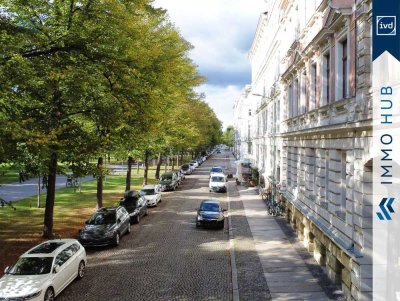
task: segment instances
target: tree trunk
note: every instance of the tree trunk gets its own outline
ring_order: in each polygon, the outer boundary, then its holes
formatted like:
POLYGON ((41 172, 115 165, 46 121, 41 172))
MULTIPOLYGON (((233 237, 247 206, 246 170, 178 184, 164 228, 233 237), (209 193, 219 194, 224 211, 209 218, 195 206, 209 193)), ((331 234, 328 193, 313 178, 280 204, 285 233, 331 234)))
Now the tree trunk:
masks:
POLYGON ((183 159, 184 153, 185 152, 181 151, 180 158, 181 166, 183 163, 183 159))
POLYGON ((144 170, 143 185, 147 185, 148 183, 148 169, 149 165, 148 163, 149 151, 147 150, 145 150, 144 157, 144 170))
POLYGON ((102 208, 103 206, 103 157, 99 157, 98 159, 97 170, 97 208, 102 208))
POLYGON ((162 162, 162 158, 161 153, 158 155, 158 159, 156 167, 156 169, 155 177, 158 181, 160 177, 160 170, 162 162))
POLYGON ((175 159, 174 155, 173 154, 171 158, 172 162, 171 166, 172 164, 172 170, 174 170, 175 166, 175 159))
POLYGON ((132 168, 133 160, 132 156, 129 156, 128 159, 127 175, 126 178, 126 186, 125 191, 129 191, 131 186, 131 172, 132 168))
POLYGON ((52 152, 51 156, 48 169, 49 173, 48 174, 48 185, 46 198, 45 213, 44 220, 43 237, 49 239, 53 238, 53 216, 54 212, 55 192, 56 185, 57 163, 57 154, 52 152))
POLYGON ((39 172, 37 187, 37 208, 40 208, 40 201, 41 185, 41 179, 40 174, 39 172))
POLYGON ((167 166, 169 163, 169 157, 167 156, 166 155, 165 164, 164 172, 167 172, 167 166))

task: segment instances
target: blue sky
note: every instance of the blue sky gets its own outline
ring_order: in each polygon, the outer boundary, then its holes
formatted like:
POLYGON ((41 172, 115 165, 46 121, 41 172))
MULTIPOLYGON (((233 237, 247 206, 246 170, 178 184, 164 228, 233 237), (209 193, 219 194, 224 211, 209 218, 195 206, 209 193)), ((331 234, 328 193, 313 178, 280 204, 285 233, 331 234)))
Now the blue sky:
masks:
POLYGON ((228 125, 233 124, 233 103, 239 96, 243 87, 251 82, 250 67, 247 56, 253 40, 259 16, 265 8, 265 0, 161 0, 155 0, 154 5, 167 9, 171 20, 181 32, 182 36, 195 47, 189 55, 198 66, 200 73, 208 78, 208 82, 197 89, 197 91, 206 93, 206 100, 223 123, 224 128, 228 125))

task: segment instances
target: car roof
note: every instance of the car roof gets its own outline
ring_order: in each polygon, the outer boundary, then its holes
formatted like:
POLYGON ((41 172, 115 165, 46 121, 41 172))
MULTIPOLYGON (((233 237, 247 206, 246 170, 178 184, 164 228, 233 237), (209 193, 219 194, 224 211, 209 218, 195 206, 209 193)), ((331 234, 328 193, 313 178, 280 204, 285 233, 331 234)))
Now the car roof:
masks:
POLYGON ((140 193, 139 192, 134 190, 131 190, 124 193, 124 198, 127 198, 136 196, 140 193))
POLYGON ((212 175, 212 177, 217 176, 225 177, 225 174, 220 172, 213 172, 212 175))
POLYGON ((78 242, 76 239, 58 239, 54 240, 49 240, 35 246, 27 251, 23 254, 22 253, 21 257, 53 257, 60 253, 63 250, 68 247, 72 244, 78 242))
POLYGON ((151 184, 147 185, 146 185, 142 187, 142 191, 144 189, 155 189, 155 185, 149 185, 151 184))
POLYGON ((110 213, 116 212, 116 210, 121 206, 116 206, 118 207, 103 207, 98 209, 95 213, 102 212, 112 212, 110 213))
POLYGON ((201 203, 201 204, 206 203, 211 203, 220 205, 220 201, 215 199, 205 199, 207 200, 203 200, 201 203))

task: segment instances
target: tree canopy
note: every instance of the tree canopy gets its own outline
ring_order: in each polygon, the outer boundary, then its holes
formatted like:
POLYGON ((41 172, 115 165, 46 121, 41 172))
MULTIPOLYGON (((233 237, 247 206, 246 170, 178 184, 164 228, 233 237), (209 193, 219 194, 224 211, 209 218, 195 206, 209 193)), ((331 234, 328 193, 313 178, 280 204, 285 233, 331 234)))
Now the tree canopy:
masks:
POLYGON ((211 109, 194 90, 204 79, 188 56, 191 45, 181 37, 169 20, 165 10, 153 7, 150 0, 84 0, 80 1, 66 0, 43 1, 39 0, 0 0, 0 127, 0 162, 9 161, 34 162, 37 170, 48 173, 49 188, 47 192, 44 235, 49 238, 52 234, 52 218, 55 194, 55 179, 59 162, 68 163, 79 174, 96 169, 88 163, 90 157, 101 156, 106 152, 116 152, 128 156, 134 153, 146 151, 153 153, 165 151, 201 150, 220 142, 221 124, 211 109))

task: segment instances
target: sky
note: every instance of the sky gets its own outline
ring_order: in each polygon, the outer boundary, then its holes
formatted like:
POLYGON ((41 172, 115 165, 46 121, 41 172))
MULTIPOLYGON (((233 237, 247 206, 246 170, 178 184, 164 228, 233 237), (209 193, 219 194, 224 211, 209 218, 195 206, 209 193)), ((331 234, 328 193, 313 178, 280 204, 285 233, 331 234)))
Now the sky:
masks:
POLYGON ((224 128, 233 124, 233 104, 240 94, 245 85, 251 83, 250 65, 247 56, 254 38, 259 16, 265 9, 265 0, 155 0, 154 5, 167 9, 170 19, 175 25, 185 39, 189 41, 195 48, 190 52, 190 57, 198 67, 201 74, 207 77, 207 82, 195 90, 200 93, 204 92, 206 96, 205 100, 223 123, 224 128))

